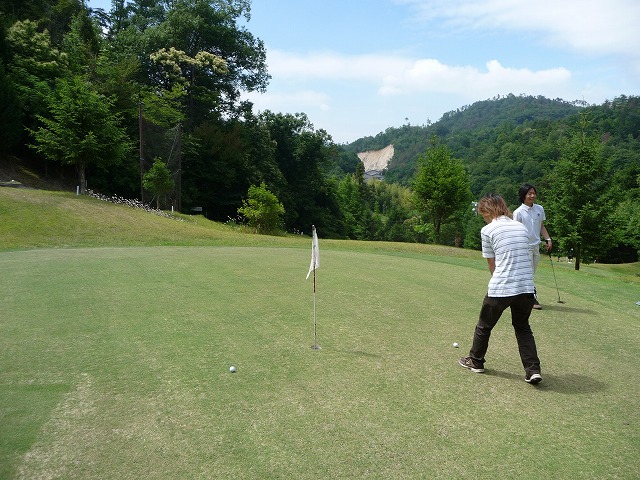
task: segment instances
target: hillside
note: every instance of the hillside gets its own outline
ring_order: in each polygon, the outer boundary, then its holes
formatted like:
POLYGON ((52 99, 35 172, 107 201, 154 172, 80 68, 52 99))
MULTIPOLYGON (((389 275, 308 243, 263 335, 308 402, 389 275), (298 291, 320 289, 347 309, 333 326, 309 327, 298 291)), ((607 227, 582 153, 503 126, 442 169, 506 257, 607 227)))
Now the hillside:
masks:
MULTIPOLYGON (((2 223, 0 230, 0 251, 20 249, 98 247, 159 246, 245 246, 310 248, 310 239, 304 236, 288 234, 280 236, 258 235, 241 226, 210 221, 200 215, 194 216, 175 214, 173 219, 125 206, 99 200, 90 196, 34 189, 0 187, 0 216, 2 223)), ((407 254, 428 254, 449 257, 478 258, 478 252, 446 246, 393 242, 376 242, 324 239, 319 231, 321 248, 407 254)))
MULTIPOLYGON (((406 184, 415 171, 416 157, 425 151, 434 137, 445 143, 452 143, 457 138, 478 134, 486 135, 504 125, 516 126, 534 122, 553 122, 574 116, 581 111, 581 107, 562 100, 552 100, 542 97, 508 95, 510 96, 481 101, 444 114, 437 122, 428 125, 416 126, 406 125, 396 128, 390 128, 372 137, 365 137, 345 146, 346 150, 355 153, 380 150, 391 144, 394 144, 394 155, 388 166, 386 179, 406 184)), ((454 148, 454 152, 463 159, 465 153, 454 148)))
MULTIPOLYGON (((451 148, 452 156, 461 160, 469 173, 472 193, 476 198, 487 192, 497 192, 506 198, 511 206, 517 206, 517 188, 524 181, 536 184, 545 196, 549 190, 549 180, 562 153, 562 146, 575 130, 579 116, 571 112, 584 112, 591 122, 587 134, 601 139, 603 156, 611 167, 607 174, 620 207, 619 218, 633 219, 638 196, 638 176, 640 172, 640 97, 621 97, 601 105, 582 108, 564 102, 537 98, 511 96, 475 104, 447 114, 435 124, 388 129, 379 135, 355 142, 349 147, 328 144, 320 137, 317 143, 298 138, 292 143, 277 129, 272 133, 281 149, 262 166, 244 160, 239 164, 227 162, 226 153, 239 154, 239 150, 221 145, 202 158, 215 159, 215 170, 208 161, 200 165, 191 150, 184 152, 185 162, 191 170, 183 185, 183 205, 193 205, 197 198, 207 198, 201 204, 207 217, 223 222, 237 215, 237 203, 246 194, 245 183, 257 178, 266 178, 269 185, 285 205, 288 216, 285 220, 286 230, 308 233, 311 224, 316 224, 325 237, 413 242, 432 242, 428 235, 415 229, 409 185, 414 173, 418 156, 424 153, 434 138, 451 148), (352 175, 361 164, 358 154, 367 160, 368 168, 380 168, 390 159, 384 175, 386 182, 372 186, 371 195, 351 189, 352 175), (309 184, 317 188, 317 195, 310 191, 309 184), (265 172, 272 172, 266 177, 259 176, 265 172), (291 160, 304 157, 304 162, 291 160)), ((11 158, 0 160, 0 182, 17 180, 27 187, 75 193, 75 170, 53 161, 30 165, 11 158)), ((123 193, 113 187, 129 178, 136 178, 130 161, 125 169, 100 170, 96 168, 89 177, 90 188, 104 194, 136 199, 139 180, 126 182, 131 188, 123 193)), ((444 244, 453 245, 461 238, 477 239, 475 224, 461 222, 452 225, 444 244)), ((622 246, 612 248, 638 251, 637 223, 633 220, 621 228, 622 246)), ((110 233, 99 221, 85 233, 88 239, 95 231, 110 233)), ((151 240, 171 243, 179 240, 177 232, 168 238, 151 240)), ((47 245, 47 232, 37 232, 41 237, 37 245, 47 245)), ((61 240, 60 245, 77 245, 78 238, 73 238, 71 244, 61 240)), ((129 241, 139 245, 142 240, 132 236, 129 241)), ((29 243, 7 248, 30 248, 29 243)), ((117 223, 110 228, 120 231, 117 223)))
POLYGON ((99 200, 86 195, 77 196, 73 193, 48 191, 36 189, 0 187, 0 217, 4 226, 0 231, 0 250, 13 249, 122 246, 186 245, 191 246, 221 244, 233 245, 238 244, 257 245, 269 243, 268 237, 248 234, 236 228, 207 220, 200 216, 175 215, 171 218, 155 215, 143 210, 99 200))
POLYGON ((370 172, 381 172, 386 169, 389 163, 393 159, 394 153, 394 145, 388 145, 382 149, 373 151, 359 152, 357 155, 364 165, 365 173, 366 174, 370 172))
MULTIPOLYGON (((98 200, 93 197, 34 189, 0 187, 0 216, 2 223, 0 230, 0 252, 19 249, 154 246, 228 246, 310 248, 310 241, 308 237, 297 235, 269 236, 255 234, 242 227, 210 221, 200 216, 175 215, 173 219, 124 206, 98 200)), ((439 245, 413 243, 321 239, 320 243, 323 250, 348 250, 398 255, 435 255, 445 262, 455 262, 457 258, 481 260, 478 251, 439 245)), ((619 278, 626 282, 640 284, 640 263, 636 262, 622 265, 593 264, 584 266, 583 271, 590 275, 619 278)))

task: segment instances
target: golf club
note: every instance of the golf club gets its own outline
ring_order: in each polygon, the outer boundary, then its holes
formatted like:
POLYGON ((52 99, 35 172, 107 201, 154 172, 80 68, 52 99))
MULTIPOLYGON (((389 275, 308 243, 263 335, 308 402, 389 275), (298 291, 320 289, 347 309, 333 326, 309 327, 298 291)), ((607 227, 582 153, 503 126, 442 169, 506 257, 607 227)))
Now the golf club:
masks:
POLYGON ((551 252, 549 252, 549 256, 551 264, 555 282, 556 287, 558 295, 558 298, 557 303, 559 303, 564 304, 565 302, 560 299, 559 289, 558 288, 557 279, 555 275, 555 272, 552 259, 551 252))

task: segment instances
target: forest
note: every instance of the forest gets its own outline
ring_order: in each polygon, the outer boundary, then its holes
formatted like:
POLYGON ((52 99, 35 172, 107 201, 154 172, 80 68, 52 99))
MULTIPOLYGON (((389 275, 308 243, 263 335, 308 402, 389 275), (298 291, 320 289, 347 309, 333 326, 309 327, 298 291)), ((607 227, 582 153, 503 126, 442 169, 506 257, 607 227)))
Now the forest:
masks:
POLYGON ((339 146, 327 131, 315 128, 304 113, 257 112, 241 93, 267 91, 270 79, 264 42, 250 33, 250 0, 113 1, 110 12, 89 8, 80 0, 1 0, 0 5, 0 162, 14 170, 23 169, 106 195, 117 195, 185 213, 198 212, 215 221, 241 223, 249 221, 248 196, 268 194, 278 205, 279 231, 309 234, 313 223, 322 237, 413 242, 432 242, 478 249, 480 224, 472 203, 488 192, 500 193, 515 209, 519 184, 526 182, 536 185, 548 215, 547 227, 557 240, 558 254, 573 247, 584 261, 622 262, 637 261, 640 243, 640 97, 621 95, 600 105, 523 95, 497 96, 444 114, 436 123, 390 127, 379 134, 339 146), (383 148, 392 143, 396 152, 381 181, 366 181, 357 152, 383 148))

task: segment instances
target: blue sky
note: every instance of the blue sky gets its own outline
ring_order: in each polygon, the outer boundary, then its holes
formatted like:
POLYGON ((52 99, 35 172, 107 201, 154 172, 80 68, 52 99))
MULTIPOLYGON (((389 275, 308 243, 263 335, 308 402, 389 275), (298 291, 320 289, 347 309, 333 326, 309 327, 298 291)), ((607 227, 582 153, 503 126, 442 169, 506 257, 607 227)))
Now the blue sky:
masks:
MULTIPOLYGON (((272 78, 265 94, 248 94, 258 110, 290 113, 305 112, 316 129, 325 129, 337 143, 346 143, 405 124, 420 125, 439 120, 444 113, 475 102, 513 93, 584 101, 596 105, 620 95, 640 95, 640 0, 540 0, 525 2, 521 0, 253 0, 248 30, 266 44, 268 69, 272 78)), ((111 0, 90 0, 90 6, 108 8, 111 0)))

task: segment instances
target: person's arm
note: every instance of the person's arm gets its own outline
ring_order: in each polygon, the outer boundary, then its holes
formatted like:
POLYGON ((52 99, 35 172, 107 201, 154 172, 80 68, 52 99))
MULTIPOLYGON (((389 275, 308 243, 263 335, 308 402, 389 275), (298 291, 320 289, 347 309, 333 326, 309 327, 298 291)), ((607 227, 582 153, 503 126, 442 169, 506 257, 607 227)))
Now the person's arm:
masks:
POLYGON ((493 275, 495 268, 495 258, 487 258, 488 266, 490 273, 493 275))
POLYGON ((540 233, 545 241, 546 245, 546 248, 547 252, 551 252, 552 246, 552 242, 551 238, 546 229, 544 225, 544 222, 542 222, 541 225, 540 233))

